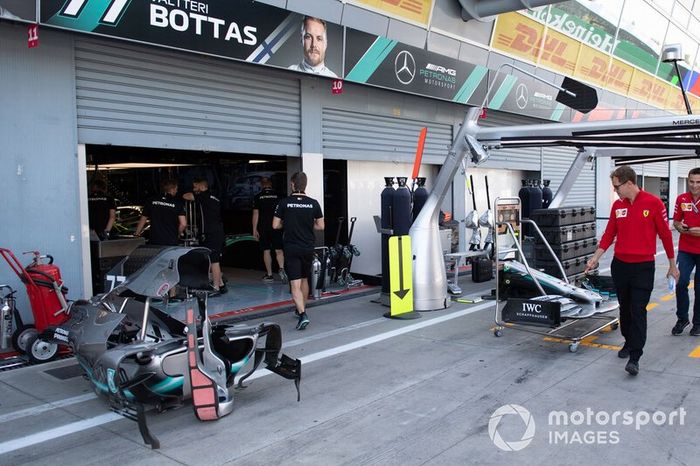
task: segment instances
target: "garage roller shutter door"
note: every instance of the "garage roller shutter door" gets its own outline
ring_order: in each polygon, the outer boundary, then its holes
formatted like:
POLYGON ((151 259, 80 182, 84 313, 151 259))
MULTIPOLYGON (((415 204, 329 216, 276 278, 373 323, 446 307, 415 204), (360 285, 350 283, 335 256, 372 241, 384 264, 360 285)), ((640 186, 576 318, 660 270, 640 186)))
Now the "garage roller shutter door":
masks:
MULTIPOLYGON (((540 171, 541 165, 541 148, 518 148, 514 149, 491 150, 489 159, 482 166, 486 168, 503 168, 515 170, 540 171)), ((487 119, 479 119, 479 125, 487 128, 503 126, 513 126, 543 123, 541 120, 516 115, 508 113, 491 111, 489 110, 487 114, 487 119)))
POLYGON ((381 115, 373 115, 345 110, 323 108, 323 153, 325 158, 356 160, 391 161, 412 163, 415 156, 416 146, 421 128, 427 127, 428 131, 423 156, 423 163, 442 164, 446 157, 448 148, 452 142, 452 126, 447 124, 434 123, 390 117, 381 115))
POLYGON ((300 96, 299 81, 267 68, 255 71, 249 66, 214 58, 122 43, 80 38, 75 41, 76 86, 79 142, 83 143, 279 155, 298 155, 300 151, 300 96))
POLYGON ((635 171, 639 175, 666 178, 669 176, 669 162, 665 161, 666 162, 660 162, 648 163, 632 165, 631 166, 635 171))
MULTIPOLYGON (((550 187, 555 194, 569 169, 577 154, 577 150, 573 148, 563 147, 547 147, 543 149, 542 179, 551 179, 550 187)), ((563 202, 562 206, 595 206, 595 200, 596 192, 594 162, 586 162, 580 174, 577 178, 571 190, 563 202)))

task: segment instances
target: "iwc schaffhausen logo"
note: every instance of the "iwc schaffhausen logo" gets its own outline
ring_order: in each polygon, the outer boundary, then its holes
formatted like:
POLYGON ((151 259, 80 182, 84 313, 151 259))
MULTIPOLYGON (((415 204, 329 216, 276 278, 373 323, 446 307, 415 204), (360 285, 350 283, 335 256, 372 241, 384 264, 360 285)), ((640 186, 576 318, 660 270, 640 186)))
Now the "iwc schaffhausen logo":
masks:
POLYGON ((395 73, 397 78, 402 84, 407 85, 413 81, 416 73, 416 64, 414 59, 410 52, 404 50, 398 53, 395 60, 395 73))

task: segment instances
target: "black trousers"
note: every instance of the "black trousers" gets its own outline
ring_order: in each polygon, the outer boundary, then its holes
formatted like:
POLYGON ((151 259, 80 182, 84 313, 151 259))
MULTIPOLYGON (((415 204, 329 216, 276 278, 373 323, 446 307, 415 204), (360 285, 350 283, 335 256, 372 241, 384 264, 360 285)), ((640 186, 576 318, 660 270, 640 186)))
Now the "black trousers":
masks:
POLYGON ((646 340, 647 328, 647 312, 646 308, 649 302, 654 283, 655 267, 654 261, 638 263, 627 263, 614 258, 611 265, 611 274, 615 285, 620 306, 620 328, 625 341, 625 346, 630 352, 630 360, 638 361, 642 354, 646 340))

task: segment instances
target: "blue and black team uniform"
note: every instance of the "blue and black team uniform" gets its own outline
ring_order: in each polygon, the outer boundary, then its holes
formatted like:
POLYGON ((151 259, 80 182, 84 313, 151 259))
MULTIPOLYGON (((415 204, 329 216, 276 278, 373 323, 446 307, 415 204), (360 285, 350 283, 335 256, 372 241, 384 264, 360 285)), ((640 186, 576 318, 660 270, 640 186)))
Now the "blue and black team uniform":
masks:
POLYGON ((106 239, 104 234, 110 215, 110 210, 115 209, 116 211, 116 204, 115 199, 103 193, 98 192, 96 193, 92 193, 88 198, 89 228, 94 231, 100 239, 106 239))
POLYGON ((149 244, 154 245, 171 246, 175 246, 179 245, 179 216, 185 216, 184 202, 175 196, 166 195, 153 199, 145 205, 143 215, 150 219, 150 225, 149 244))
POLYGON ((221 211, 221 203, 219 199, 211 194, 209 190, 203 192, 194 194, 196 212, 198 220, 200 245, 210 249, 210 262, 215 263, 220 262, 225 237, 221 211))
POLYGON ((272 188, 263 188, 263 190, 254 197, 253 204, 253 209, 259 210, 258 221, 256 227, 259 234, 259 246, 261 251, 270 250, 283 250, 282 231, 272 229, 272 222, 280 197, 272 188))
POLYGON ((324 217, 319 202, 303 194, 296 193, 279 201, 274 216, 282 219, 284 228, 283 239, 285 262, 285 269, 290 281, 309 277, 315 244, 314 226, 315 220, 324 217))

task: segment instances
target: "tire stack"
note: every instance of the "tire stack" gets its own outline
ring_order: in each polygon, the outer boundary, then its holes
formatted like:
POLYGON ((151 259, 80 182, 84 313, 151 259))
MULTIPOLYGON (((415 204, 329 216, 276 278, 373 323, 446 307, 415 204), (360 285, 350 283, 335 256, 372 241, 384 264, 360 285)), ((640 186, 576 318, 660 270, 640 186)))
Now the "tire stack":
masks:
MULTIPOLYGON (((583 276, 587 261, 591 258, 598 246, 596 235, 595 207, 583 206, 585 207, 571 207, 548 209, 535 209, 530 214, 530 218, 537 224, 563 268, 566 276, 571 283, 575 283, 583 276)), ((556 262, 539 236, 535 234, 536 241, 533 267, 557 278, 563 278, 556 262)))

